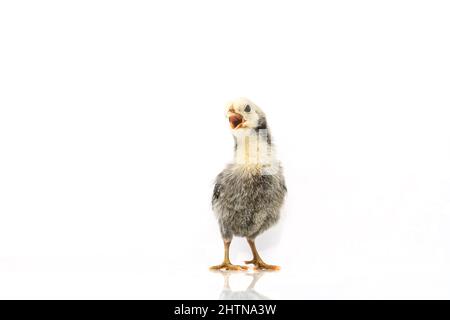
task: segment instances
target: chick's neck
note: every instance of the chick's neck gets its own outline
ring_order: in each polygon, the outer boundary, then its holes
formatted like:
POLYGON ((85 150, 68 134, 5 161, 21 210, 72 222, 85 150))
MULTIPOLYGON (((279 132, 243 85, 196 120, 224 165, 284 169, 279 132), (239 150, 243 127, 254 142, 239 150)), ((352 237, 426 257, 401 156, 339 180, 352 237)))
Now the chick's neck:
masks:
POLYGON ((239 165, 263 167, 270 165, 275 161, 275 152, 271 140, 270 133, 266 130, 259 130, 257 131, 251 130, 249 131, 244 131, 234 135, 235 144, 234 151, 234 163, 239 165))

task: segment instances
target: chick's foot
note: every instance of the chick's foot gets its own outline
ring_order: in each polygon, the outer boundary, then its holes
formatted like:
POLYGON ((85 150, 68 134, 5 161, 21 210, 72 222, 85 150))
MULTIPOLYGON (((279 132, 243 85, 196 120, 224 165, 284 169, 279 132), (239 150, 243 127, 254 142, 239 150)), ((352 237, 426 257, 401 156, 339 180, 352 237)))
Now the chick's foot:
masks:
POLYGON ((245 261, 246 264, 253 264, 255 270, 267 270, 274 271, 282 269, 279 267, 281 266, 267 264, 263 261, 260 259, 253 259, 251 260, 245 261))
POLYGON ((210 267, 210 270, 221 270, 238 271, 244 271, 248 269, 248 267, 247 266, 233 265, 234 264, 224 262, 222 264, 210 267))

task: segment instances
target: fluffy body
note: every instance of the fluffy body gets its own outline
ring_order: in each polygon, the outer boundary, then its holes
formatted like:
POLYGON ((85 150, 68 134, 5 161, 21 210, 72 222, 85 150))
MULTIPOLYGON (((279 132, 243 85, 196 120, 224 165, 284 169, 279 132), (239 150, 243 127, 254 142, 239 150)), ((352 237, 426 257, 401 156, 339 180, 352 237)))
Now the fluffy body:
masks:
POLYGON ((273 174, 265 174, 261 166, 253 165, 230 164, 217 176, 212 199, 213 209, 217 217, 223 239, 231 240, 234 235, 253 239, 273 225, 279 220, 281 209, 286 191, 284 179, 280 164, 273 174))

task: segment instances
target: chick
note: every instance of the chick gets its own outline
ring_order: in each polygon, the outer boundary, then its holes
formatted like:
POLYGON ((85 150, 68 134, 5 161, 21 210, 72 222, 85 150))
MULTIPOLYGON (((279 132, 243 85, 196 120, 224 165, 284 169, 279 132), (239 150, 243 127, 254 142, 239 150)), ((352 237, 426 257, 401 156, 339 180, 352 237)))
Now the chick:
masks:
POLYGON ((259 255, 255 244, 255 238, 272 226, 279 220, 281 208, 287 191, 281 166, 276 159, 271 137, 264 112, 256 105, 248 99, 240 98, 231 103, 227 106, 226 115, 229 121, 235 144, 234 149, 234 161, 225 168, 216 178, 212 199, 212 206, 218 220, 224 244, 224 260, 222 264, 210 268, 214 270, 224 269, 229 270, 246 270, 248 266, 233 265, 229 258, 229 249, 233 236, 245 237, 249 244, 254 258, 244 263, 253 264, 256 270, 279 270, 278 266, 266 264, 259 255))

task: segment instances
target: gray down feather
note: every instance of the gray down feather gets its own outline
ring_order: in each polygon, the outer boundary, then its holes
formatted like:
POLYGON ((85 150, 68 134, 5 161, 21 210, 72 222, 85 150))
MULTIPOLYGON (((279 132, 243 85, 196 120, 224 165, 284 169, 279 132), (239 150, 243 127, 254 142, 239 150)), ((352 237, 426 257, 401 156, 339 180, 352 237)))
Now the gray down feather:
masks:
POLYGON ((261 169, 253 168, 243 165, 234 163, 229 165, 217 176, 212 199, 212 207, 218 219, 222 236, 225 239, 230 240, 234 235, 253 239, 273 225, 279 220, 280 212, 287 189, 286 188, 281 166, 278 164, 278 170, 271 174, 263 173, 261 169))

